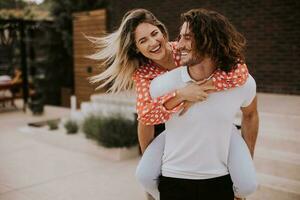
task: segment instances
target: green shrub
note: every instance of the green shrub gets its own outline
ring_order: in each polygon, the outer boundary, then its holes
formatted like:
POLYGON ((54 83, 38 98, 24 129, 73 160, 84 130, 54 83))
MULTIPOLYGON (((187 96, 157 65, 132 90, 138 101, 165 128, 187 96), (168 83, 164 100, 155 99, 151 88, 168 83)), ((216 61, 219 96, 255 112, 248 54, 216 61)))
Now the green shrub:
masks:
POLYGON ((109 148, 116 147, 130 147, 135 145, 138 143, 137 134, 137 130, 136 123, 128 119, 126 119, 120 116, 113 116, 115 117, 103 118, 101 126, 100 126, 98 142, 102 145, 109 148))
POLYGON ((48 121, 47 123, 49 127, 49 130, 54 130, 58 129, 58 123, 60 123, 56 120, 57 121, 48 121))
POLYGON ((103 146, 110 148, 117 147, 130 147, 136 145, 138 141, 137 136, 137 130, 136 123, 130 120, 124 118, 118 115, 111 117, 107 117, 91 116, 85 119, 83 125, 83 131, 87 138, 93 139, 103 146))
POLYGON ((83 123, 82 129, 85 134, 87 138, 89 138, 93 139, 98 140, 99 137, 100 127, 102 123, 102 118, 98 116, 90 116, 85 119, 83 123))
POLYGON ((78 124, 73 120, 69 120, 65 122, 64 126, 67 131, 68 134, 74 134, 78 132, 78 124))

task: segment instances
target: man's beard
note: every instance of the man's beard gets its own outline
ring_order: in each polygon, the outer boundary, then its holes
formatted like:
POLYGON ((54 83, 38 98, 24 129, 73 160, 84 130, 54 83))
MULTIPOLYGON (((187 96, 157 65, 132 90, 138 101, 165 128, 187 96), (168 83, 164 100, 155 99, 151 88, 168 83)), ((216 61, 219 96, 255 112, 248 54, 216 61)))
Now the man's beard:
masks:
POLYGON ((189 66, 193 66, 198 64, 202 62, 203 60, 202 56, 197 55, 193 54, 190 59, 184 62, 183 65, 189 66))

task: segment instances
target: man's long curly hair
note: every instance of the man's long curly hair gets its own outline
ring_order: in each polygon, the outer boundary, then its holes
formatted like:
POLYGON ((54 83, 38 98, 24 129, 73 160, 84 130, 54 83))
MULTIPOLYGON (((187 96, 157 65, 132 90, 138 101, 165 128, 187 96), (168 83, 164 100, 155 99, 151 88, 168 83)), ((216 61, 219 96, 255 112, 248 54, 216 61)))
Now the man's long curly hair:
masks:
POLYGON ((213 59, 217 65, 220 69, 227 72, 235 68, 238 63, 245 63, 244 53, 244 49, 246 44, 246 40, 242 34, 237 31, 235 27, 231 24, 227 18, 220 14, 214 11, 203 9, 193 9, 183 14, 182 13, 181 18, 183 22, 187 22, 191 32, 194 34, 195 43, 195 47, 196 53, 202 56, 208 56, 213 59))

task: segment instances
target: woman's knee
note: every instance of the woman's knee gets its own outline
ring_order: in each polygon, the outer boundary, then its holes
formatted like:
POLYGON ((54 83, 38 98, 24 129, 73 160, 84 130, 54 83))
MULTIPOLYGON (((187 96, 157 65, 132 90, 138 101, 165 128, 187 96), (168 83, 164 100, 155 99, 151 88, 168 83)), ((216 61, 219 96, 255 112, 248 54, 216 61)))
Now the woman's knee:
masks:
POLYGON ((235 188, 235 194, 237 197, 244 198, 254 193, 257 189, 258 185, 257 180, 254 179, 250 181, 247 181, 247 183, 235 188))
POLYGON ((156 178, 157 177, 155 177, 150 173, 145 172, 141 167, 137 167, 135 174, 135 176, 137 180, 143 187, 148 188, 153 188, 157 187, 156 178))

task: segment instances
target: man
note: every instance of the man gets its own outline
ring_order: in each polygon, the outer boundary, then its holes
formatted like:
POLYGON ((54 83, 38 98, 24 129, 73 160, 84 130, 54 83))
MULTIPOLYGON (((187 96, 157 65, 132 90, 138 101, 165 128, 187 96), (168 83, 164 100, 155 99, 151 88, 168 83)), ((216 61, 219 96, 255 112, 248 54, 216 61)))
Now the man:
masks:
MULTIPOLYGON (((226 91, 214 93, 211 93, 205 102, 196 103, 187 109, 187 114, 180 116, 175 114, 166 124, 166 140, 163 159, 162 170, 159 186, 161 200, 232 200, 234 197, 231 180, 228 172, 227 163, 230 137, 235 115, 239 108, 242 112, 242 135, 253 157, 254 149, 258 131, 258 118, 256 94, 256 86, 253 78, 249 76, 248 80, 243 86, 226 91)), ((239 64, 243 64, 244 58, 242 52, 245 43, 243 38, 228 21, 225 17, 215 12, 202 9, 195 9, 182 14, 183 23, 180 34, 179 43, 179 49, 181 53, 182 64, 189 66, 180 68, 172 71, 174 83, 184 86, 191 81, 199 81, 209 78, 215 71, 218 68, 224 71, 228 71, 239 64)))

